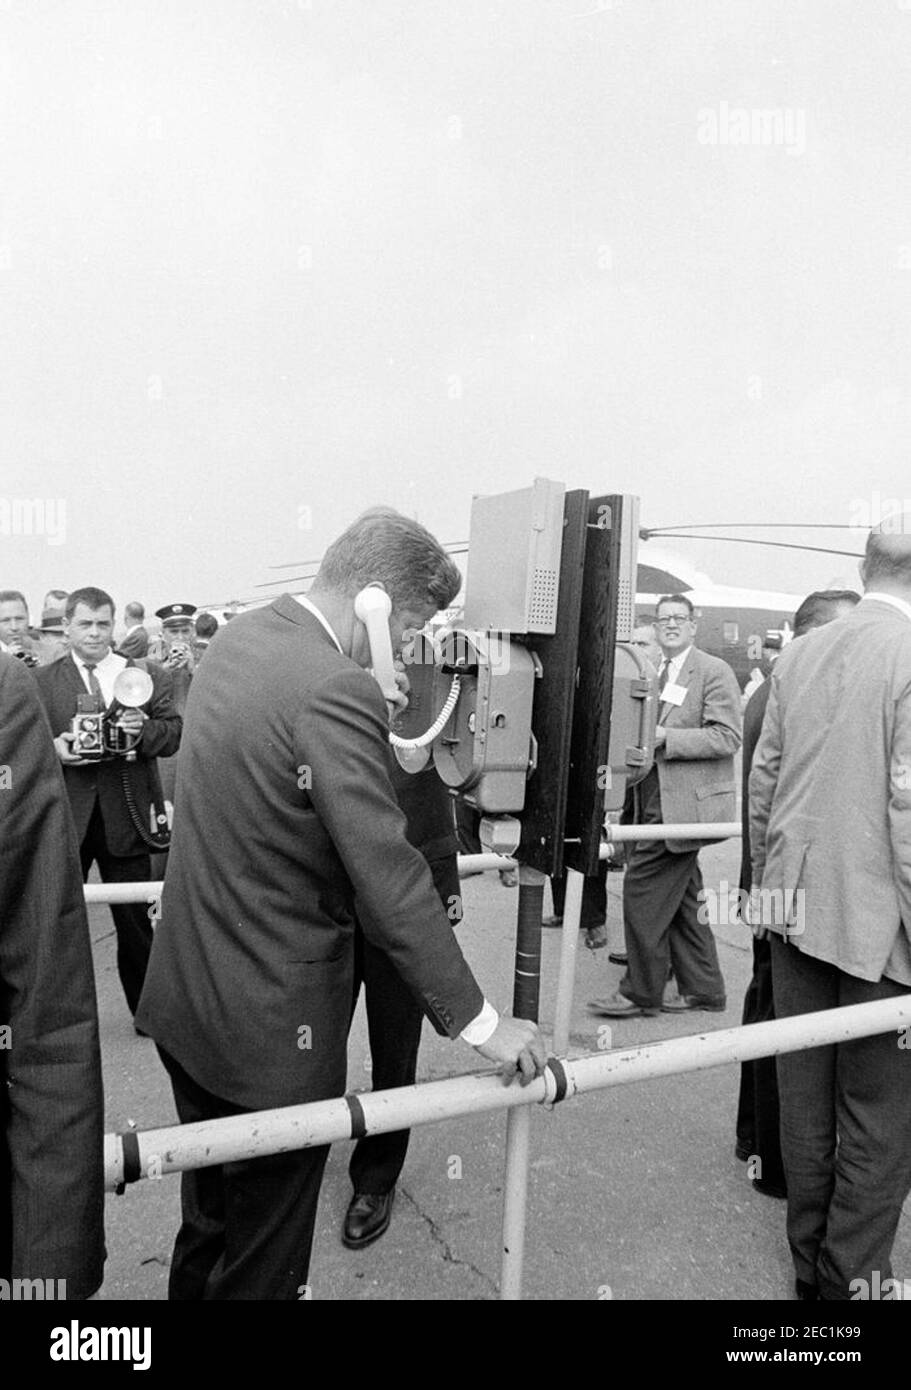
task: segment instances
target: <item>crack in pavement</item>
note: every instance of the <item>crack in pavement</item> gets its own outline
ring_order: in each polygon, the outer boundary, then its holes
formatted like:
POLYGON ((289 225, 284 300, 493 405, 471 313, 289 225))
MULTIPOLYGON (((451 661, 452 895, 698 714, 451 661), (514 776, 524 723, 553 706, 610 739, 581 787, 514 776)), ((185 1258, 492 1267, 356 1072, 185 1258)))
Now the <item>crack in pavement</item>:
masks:
POLYGON ((400 1182, 397 1189, 413 1208, 417 1214, 426 1224, 433 1240, 441 1248, 444 1262, 465 1267, 470 1270, 484 1282, 496 1297, 499 1292, 498 1287, 490 1277, 483 1271, 479 1269, 469 1261, 458 1258, 454 1254, 451 1247, 432 1218, 421 1207, 417 1201, 400 1182))

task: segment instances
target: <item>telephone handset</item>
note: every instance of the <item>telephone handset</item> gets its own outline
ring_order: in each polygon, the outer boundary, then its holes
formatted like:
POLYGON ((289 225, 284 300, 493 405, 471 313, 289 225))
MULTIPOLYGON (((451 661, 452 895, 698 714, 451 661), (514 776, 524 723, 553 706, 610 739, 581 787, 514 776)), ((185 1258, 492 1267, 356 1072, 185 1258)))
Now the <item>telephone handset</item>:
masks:
MULTIPOLYGON (((372 583, 359 591, 354 600, 355 615, 364 625, 367 631, 373 673, 386 699, 390 718, 397 708, 396 699, 398 693, 389 625, 391 610, 391 599, 384 589, 372 583)), ((421 770, 429 760, 431 743, 446 724, 458 698, 461 680, 455 676, 447 699, 437 718, 425 732, 416 739, 404 739, 390 732, 389 738, 399 762, 404 770, 415 773, 421 770)))
POLYGON ((355 597, 354 606, 355 615, 366 627, 371 656, 372 670, 392 713, 396 706, 398 688, 395 678, 389 619, 391 612, 391 600, 387 592, 374 583, 362 589, 355 597))

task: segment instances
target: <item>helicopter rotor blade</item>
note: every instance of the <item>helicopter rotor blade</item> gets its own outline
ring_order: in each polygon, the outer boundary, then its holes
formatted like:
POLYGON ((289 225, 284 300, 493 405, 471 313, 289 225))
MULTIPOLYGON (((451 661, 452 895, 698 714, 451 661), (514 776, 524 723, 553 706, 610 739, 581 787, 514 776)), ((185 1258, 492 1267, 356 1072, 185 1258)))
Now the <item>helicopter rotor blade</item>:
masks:
POLYGON ((761 540, 749 538, 722 536, 713 536, 702 534, 678 535, 674 539, 700 539, 713 542, 723 542, 741 544, 748 544, 776 548, 782 548, 845 556, 862 559, 863 555, 859 552, 852 552, 840 549, 797 544, 793 543, 761 540))
MULTIPOLYGON (((318 567, 322 559, 306 559, 296 562, 289 562, 268 566, 273 570, 295 568, 303 566, 313 566, 318 567)), ((442 543, 442 548, 448 553, 460 553, 468 549, 468 541, 442 543)))
POLYGON ((854 530, 859 529, 852 524, 820 523, 780 523, 774 522, 752 523, 740 522, 736 523, 695 523, 657 528, 640 528, 641 538, 647 539, 655 535, 670 534, 685 530, 734 529, 821 529, 854 530))

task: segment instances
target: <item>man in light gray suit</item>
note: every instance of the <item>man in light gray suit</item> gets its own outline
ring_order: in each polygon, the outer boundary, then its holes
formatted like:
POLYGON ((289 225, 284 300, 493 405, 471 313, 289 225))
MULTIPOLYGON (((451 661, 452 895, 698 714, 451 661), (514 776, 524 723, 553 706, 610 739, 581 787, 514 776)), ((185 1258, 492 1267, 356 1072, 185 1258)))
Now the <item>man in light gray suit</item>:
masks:
MULTIPOLYGON (((733 757, 741 742, 740 693, 734 673, 725 662, 695 648, 696 621, 692 602, 682 594, 659 599, 655 624, 664 659, 659 678, 661 695, 654 767, 636 788, 638 824, 727 823, 735 819, 735 786, 733 757)), ((645 841, 633 845, 624 882, 624 924, 629 966, 616 994, 590 1003, 591 1010, 602 1016, 617 1018, 691 1009, 725 1010, 725 988, 711 928, 701 908, 702 881, 697 855, 704 841, 645 841), (680 992, 665 991, 670 966, 680 992)))
MULTIPOLYGON (((783 652, 773 671, 768 705, 750 779, 750 826, 754 883, 762 886, 762 922, 770 928, 775 1009, 778 1018, 902 995, 911 990, 911 515, 887 519, 869 535, 861 571, 866 594, 850 615, 806 635, 783 652)), ((872 1296, 891 1278, 891 1252, 902 1204, 911 1184, 911 1056, 902 1030, 778 1057, 782 1150, 788 1190, 788 1233, 800 1299, 842 1300, 872 1296)))

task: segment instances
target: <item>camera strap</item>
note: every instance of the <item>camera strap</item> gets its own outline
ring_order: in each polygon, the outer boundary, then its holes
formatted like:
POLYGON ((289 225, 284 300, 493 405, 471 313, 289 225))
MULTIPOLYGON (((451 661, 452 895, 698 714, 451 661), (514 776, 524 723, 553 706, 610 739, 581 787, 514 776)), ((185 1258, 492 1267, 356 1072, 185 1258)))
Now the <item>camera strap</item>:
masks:
POLYGON ((147 847, 159 853, 164 853, 169 849, 171 838, 166 809, 156 762, 151 760, 144 764, 147 770, 150 784, 150 806, 155 823, 162 828, 157 832, 152 832, 145 826, 137 804, 132 783, 131 769, 140 764, 121 763, 120 776, 129 815, 135 829, 147 847))
MULTIPOLYGON (((151 814, 150 819, 160 828, 155 832, 145 824, 136 802, 132 781, 131 769, 141 765, 137 763, 122 763, 120 767, 120 777, 129 814, 134 827, 147 847, 158 853, 164 853, 169 849, 171 837, 168 817, 156 759, 144 761, 149 781, 149 802, 151 814)), ((150 674, 148 660, 136 657, 127 663, 150 674)))

